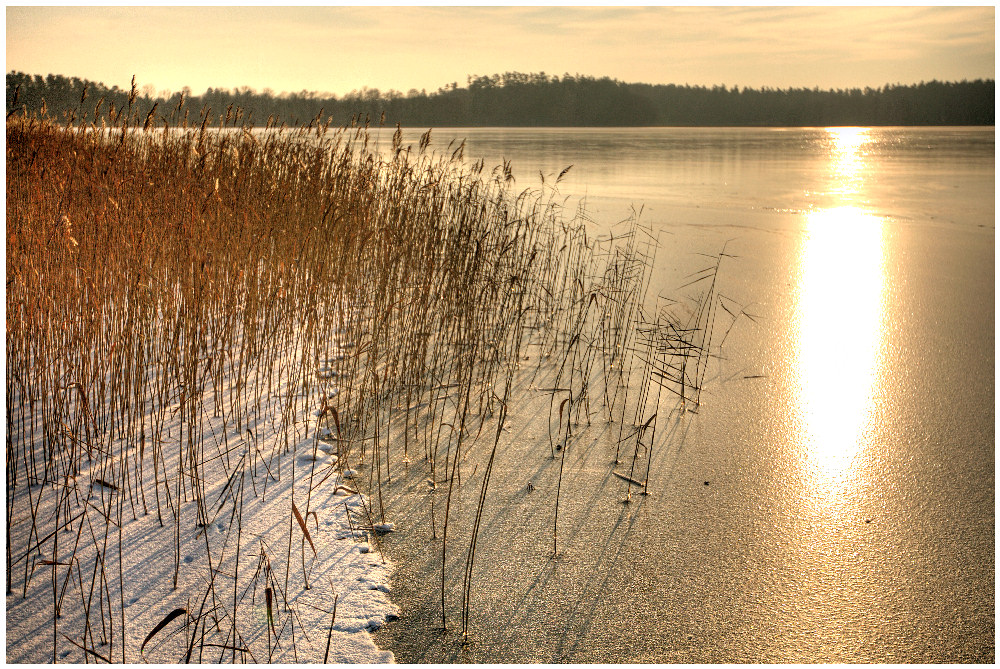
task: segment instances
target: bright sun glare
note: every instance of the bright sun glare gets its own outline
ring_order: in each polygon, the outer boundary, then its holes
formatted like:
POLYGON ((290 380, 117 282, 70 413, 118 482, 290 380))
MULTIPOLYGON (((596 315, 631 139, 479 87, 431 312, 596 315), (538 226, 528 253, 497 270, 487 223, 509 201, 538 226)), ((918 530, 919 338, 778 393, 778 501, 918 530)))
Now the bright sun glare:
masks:
MULTIPOLYGON (((817 210, 808 215, 799 291, 799 349, 800 407, 805 418, 808 472, 816 491, 835 492, 851 481, 870 418, 873 394, 877 381, 879 352, 883 339, 882 322, 884 286, 883 219, 852 205, 817 210)), ((863 147, 868 140, 866 129, 830 129, 832 145, 830 173, 835 182, 832 190, 849 203, 862 185, 864 164, 863 147)))
POLYGON ((868 128, 834 128, 829 130, 831 140, 833 144, 830 171, 833 182, 830 193, 846 197, 856 194, 863 184, 863 171, 865 166, 864 147, 870 141, 868 128))

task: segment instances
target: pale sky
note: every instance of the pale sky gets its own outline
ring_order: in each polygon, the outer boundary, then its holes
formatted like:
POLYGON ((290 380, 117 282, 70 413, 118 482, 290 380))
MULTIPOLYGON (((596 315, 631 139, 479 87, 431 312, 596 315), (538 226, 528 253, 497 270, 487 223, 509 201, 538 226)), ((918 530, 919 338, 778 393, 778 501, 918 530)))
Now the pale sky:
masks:
POLYGON ((801 7, 791 6, 685 7, 375 7, 51 7, 6 7, 6 71, 73 76, 127 88, 134 73, 139 85, 174 91, 188 85, 196 95, 211 87, 330 92, 341 95, 362 87, 402 91, 425 88, 430 92, 453 81, 464 87, 468 74, 486 75, 510 71, 607 76, 628 82, 704 85, 842 88, 995 77, 995 7, 988 5, 960 7, 801 7))

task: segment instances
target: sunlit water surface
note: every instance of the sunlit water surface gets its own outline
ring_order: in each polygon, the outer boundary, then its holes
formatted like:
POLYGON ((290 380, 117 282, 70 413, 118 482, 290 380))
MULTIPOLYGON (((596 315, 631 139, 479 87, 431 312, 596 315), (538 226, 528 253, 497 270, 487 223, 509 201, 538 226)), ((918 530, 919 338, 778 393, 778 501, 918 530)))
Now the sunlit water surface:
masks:
MULTIPOLYGON (((536 188, 572 164, 558 188, 570 213, 584 197, 595 235, 608 229, 634 207, 661 237, 653 290, 671 292, 721 246, 739 257, 722 264, 723 292, 747 306, 757 322, 742 321, 730 336, 679 454, 659 477, 672 490, 712 478, 712 497, 697 503, 664 493, 648 502, 667 528, 647 531, 634 552, 670 550, 672 573, 653 561, 628 566, 668 581, 679 570, 704 571, 704 589, 685 596, 678 586, 650 594, 647 608, 670 622, 643 621, 654 630, 628 635, 617 652, 590 625, 572 658, 582 661, 991 661, 994 656, 994 136, 993 128, 820 128, 812 129, 442 129, 431 134, 438 149, 466 138, 465 156, 492 165, 511 160, 517 188, 536 188), (713 631, 702 646, 678 650, 669 625, 694 616, 699 628, 713 631), (707 531, 687 515, 712 519, 707 531)), ((633 592, 608 616, 627 615, 633 592)), ((407 133, 403 143, 417 143, 418 133, 407 133)), ((550 657, 528 653, 511 659, 550 657)))

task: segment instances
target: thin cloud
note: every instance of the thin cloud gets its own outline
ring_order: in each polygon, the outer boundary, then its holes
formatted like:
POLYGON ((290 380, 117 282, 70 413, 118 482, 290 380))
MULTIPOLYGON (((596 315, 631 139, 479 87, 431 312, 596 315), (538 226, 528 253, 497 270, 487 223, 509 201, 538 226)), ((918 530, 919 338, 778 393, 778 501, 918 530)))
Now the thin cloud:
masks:
POLYGON ((500 73, 511 70, 608 76, 627 81, 785 87, 841 87, 994 76, 994 9, 990 7, 764 7, 178 7, 36 7, 7 9, 7 68, 42 74, 56 72, 126 85, 132 74, 163 88, 251 85, 260 88, 346 92, 366 86, 405 91, 412 88, 433 90, 454 80, 464 85, 466 75, 500 73))

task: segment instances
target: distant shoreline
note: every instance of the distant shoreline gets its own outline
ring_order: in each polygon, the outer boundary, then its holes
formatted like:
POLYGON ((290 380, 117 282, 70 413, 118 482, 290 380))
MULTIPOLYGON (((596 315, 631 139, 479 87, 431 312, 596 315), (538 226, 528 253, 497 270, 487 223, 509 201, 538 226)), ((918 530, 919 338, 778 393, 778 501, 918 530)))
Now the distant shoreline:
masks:
POLYGON ((602 78, 510 73, 488 77, 470 77, 466 88, 453 83, 434 92, 364 89, 341 97, 304 91, 293 93, 258 92, 248 87, 208 89, 203 93, 160 91, 134 83, 129 91, 74 77, 7 72, 6 114, 46 115, 56 121, 154 127, 192 125, 219 127, 295 126, 514 127, 886 127, 994 126, 995 122, 995 80, 926 83, 832 90, 806 89, 762 89, 628 83, 602 78))

